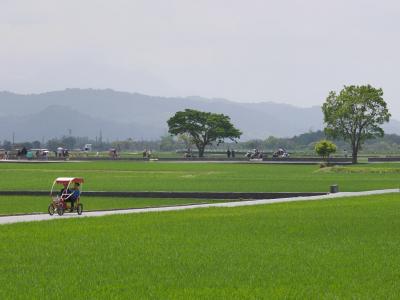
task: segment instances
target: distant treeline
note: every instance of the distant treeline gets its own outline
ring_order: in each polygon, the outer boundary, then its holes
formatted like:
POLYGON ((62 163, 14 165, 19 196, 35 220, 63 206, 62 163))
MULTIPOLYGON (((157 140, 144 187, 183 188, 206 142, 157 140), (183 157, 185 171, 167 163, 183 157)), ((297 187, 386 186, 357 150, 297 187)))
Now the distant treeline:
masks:
MULTIPOLYGON (((119 151, 142 151, 146 149, 154 151, 169 151, 184 150, 190 147, 195 149, 187 140, 175 138, 169 135, 165 135, 158 140, 150 141, 140 141, 129 139, 118 141, 104 141, 101 139, 92 139, 85 137, 63 136, 59 138, 53 138, 44 143, 39 141, 13 143, 6 140, 0 143, 0 148, 8 150, 25 147, 31 149, 46 148, 54 152, 59 147, 63 147, 71 150, 78 149, 84 149, 86 144, 92 144, 92 151, 105 151, 115 147, 119 151)), ((320 140, 326 138, 323 131, 315 131, 306 133, 289 138, 279 138, 271 136, 263 140, 259 139, 249 140, 244 142, 232 143, 226 143, 209 147, 209 151, 224 151, 228 149, 234 149, 240 151, 246 151, 250 149, 258 149, 267 152, 272 152, 281 147, 291 152, 305 153, 314 154, 314 144, 320 140)), ((365 153, 377 153, 396 154, 400 153, 400 135, 392 134, 387 134, 382 138, 380 138, 366 141, 362 150, 365 153)), ((338 155, 345 151, 350 152, 350 148, 348 144, 340 139, 332 141, 338 146, 338 155)))
MULTIPOLYGON (((264 140, 251 140, 246 142, 240 143, 240 146, 246 148, 256 148, 263 149, 267 151, 273 151, 281 146, 291 152, 295 152, 314 153, 314 149, 315 143, 322 139, 330 139, 325 136, 324 131, 315 131, 306 133, 289 138, 283 138, 269 137, 264 140)), ((366 141, 361 152, 368 153, 385 153, 389 154, 394 153, 400 153, 400 135, 392 134, 386 134, 383 138, 379 138, 366 141)), ((351 152, 349 144, 342 140, 332 140, 337 146, 338 154, 343 153, 345 150, 350 153, 351 152)))

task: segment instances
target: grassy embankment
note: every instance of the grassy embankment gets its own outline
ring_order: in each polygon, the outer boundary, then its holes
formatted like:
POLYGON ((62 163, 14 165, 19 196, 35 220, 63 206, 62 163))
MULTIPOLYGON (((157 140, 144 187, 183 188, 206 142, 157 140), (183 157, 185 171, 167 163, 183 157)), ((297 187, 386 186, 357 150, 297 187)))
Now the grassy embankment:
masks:
POLYGON ((97 218, 67 219, 55 221, 23 223, 1 226, 0 237, 0 299, 7 299, 69 299, 73 298, 88 299, 132 298, 141 299, 190 299, 194 298, 221 299, 299 298, 304 299, 372 299, 396 299, 400 293, 399 278, 400 254, 400 202, 399 194, 320 201, 301 202, 249 207, 201 209, 189 211, 112 216, 97 218))

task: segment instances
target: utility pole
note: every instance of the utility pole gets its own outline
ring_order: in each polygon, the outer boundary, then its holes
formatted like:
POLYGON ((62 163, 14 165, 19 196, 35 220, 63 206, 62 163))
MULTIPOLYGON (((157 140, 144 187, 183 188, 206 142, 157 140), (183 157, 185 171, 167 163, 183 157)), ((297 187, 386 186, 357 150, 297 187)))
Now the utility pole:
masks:
POLYGON ((101 148, 102 146, 102 142, 103 144, 102 137, 103 139, 102 135, 102 131, 100 128, 99 137, 99 142, 101 148))

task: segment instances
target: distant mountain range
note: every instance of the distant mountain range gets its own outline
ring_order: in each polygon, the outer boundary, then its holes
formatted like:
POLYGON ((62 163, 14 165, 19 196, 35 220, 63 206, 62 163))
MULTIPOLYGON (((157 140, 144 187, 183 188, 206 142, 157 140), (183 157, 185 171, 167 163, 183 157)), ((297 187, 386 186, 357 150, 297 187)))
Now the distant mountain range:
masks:
MULTIPOLYGON (((104 90, 84 89, 67 89, 62 91, 57 91, 39 94, 22 95, 8 92, 0 92, 0 140, 11 139, 14 131, 16 141, 35 140, 41 140, 71 134, 75 136, 87 136, 93 138, 102 134, 103 139, 124 139, 130 137, 137 140, 146 139, 156 139, 167 133, 166 121, 177 111, 187 108, 226 114, 230 116, 232 121, 243 133, 243 140, 258 138, 264 139, 269 136, 286 137, 297 135, 312 130, 322 129, 323 125, 321 108, 317 106, 302 108, 290 105, 271 102, 253 103, 238 103, 223 99, 209 99, 198 97, 173 98, 149 96, 135 93, 120 92, 108 89, 104 90)), ((385 126, 386 133, 400 133, 400 121, 393 120, 385 126)))

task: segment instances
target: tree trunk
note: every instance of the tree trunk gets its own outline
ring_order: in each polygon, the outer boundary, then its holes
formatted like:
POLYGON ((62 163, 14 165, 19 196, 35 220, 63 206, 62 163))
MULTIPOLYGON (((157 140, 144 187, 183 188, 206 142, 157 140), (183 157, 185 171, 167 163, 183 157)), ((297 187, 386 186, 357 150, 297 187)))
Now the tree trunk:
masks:
POLYGON ((358 150, 359 149, 358 142, 357 140, 352 140, 351 144, 352 150, 352 164, 357 164, 358 150))
POLYGON ((199 158, 205 157, 204 156, 204 154, 205 146, 201 145, 198 145, 197 148, 198 148, 199 158))
POLYGON ((358 160, 358 151, 355 149, 353 149, 352 154, 352 162, 353 164, 357 164, 358 160))

